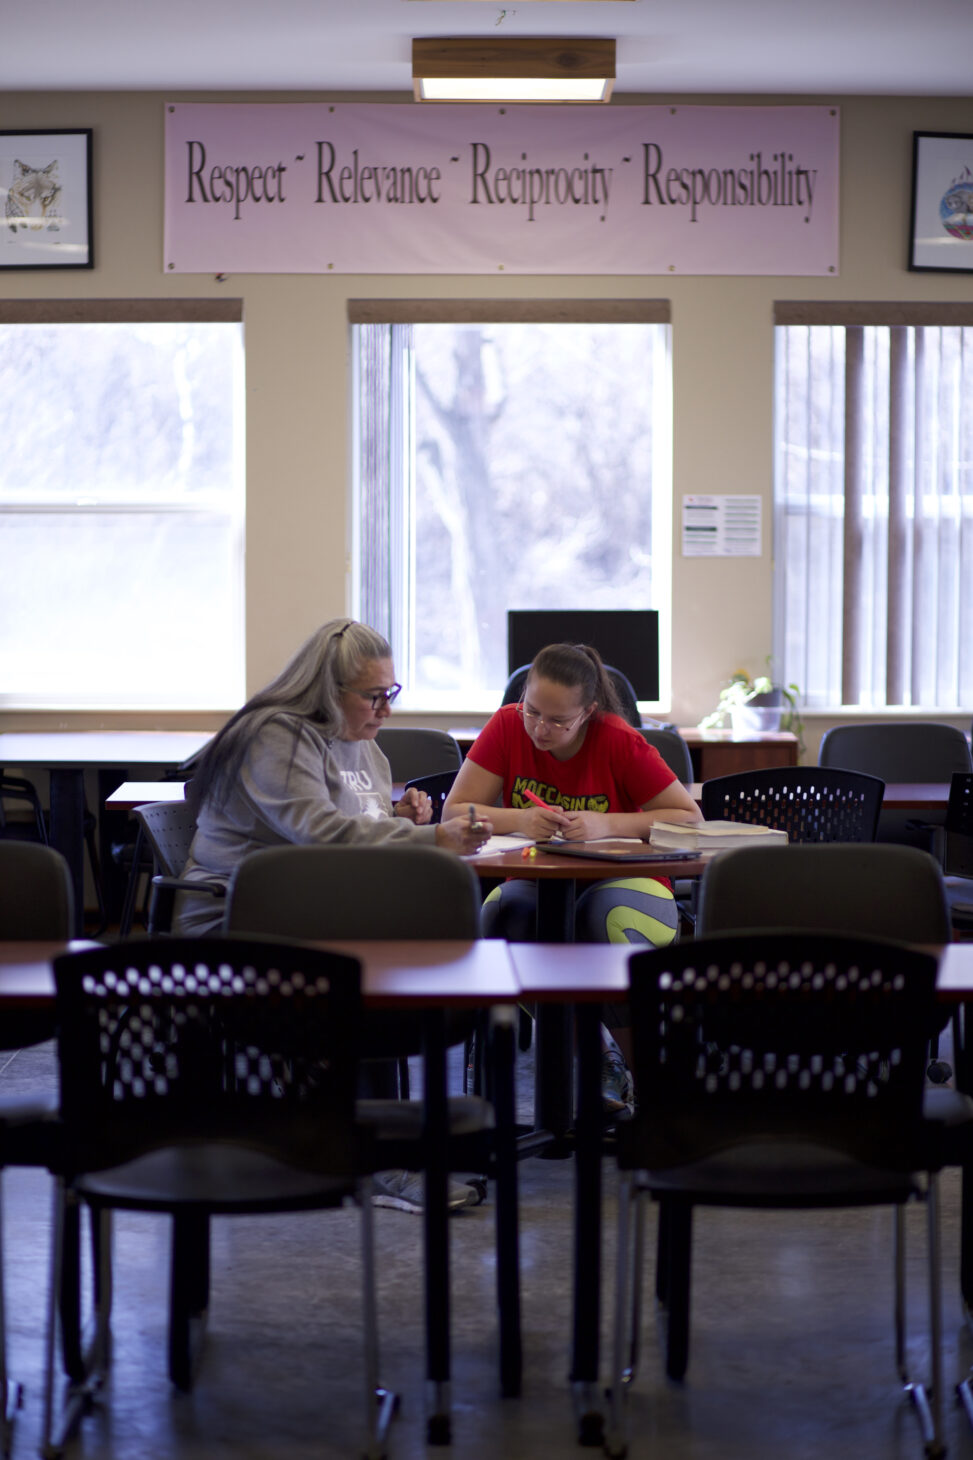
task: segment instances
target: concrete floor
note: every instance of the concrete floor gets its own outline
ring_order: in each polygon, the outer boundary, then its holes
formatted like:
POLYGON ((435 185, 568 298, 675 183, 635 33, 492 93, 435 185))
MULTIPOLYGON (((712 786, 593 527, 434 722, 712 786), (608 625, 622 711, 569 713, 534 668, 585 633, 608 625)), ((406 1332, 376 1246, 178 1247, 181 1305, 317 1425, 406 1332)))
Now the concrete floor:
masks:
MULTIPOLYGON (((632 1460, 663 1456, 689 1460, 820 1460, 895 1460, 923 1453, 917 1423, 896 1385, 891 1338, 890 1215, 868 1211, 821 1215, 702 1212, 696 1222, 692 1356, 685 1383, 672 1385, 663 1374, 660 1319, 652 1308, 645 1318, 641 1370, 629 1401, 632 1460)), ((361 1402, 357 1213, 216 1220, 212 1305, 204 1362, 193 1394, 174 1393, 166 1379, 167 1225, 164 1219, 122 1215, 117 1218, 113 1376, 72 1447, 74 1455, 110 1460, 329 1460, 359 1453, 361 1402)), ((572 1163, 534 1159, 521 1164, 525 1385, 519 1401, 497 1397, 492 1202, 450 1222, 453 1275, 454 1436, 451 1451, 425 1446, 420 1220, 401 1213, 377 1210, 384 1379, 403 1395, 389 1450, 399 1460, 437 1454, 527 1460, 578 1455, 567 1378, 570 1296, 572 1163)), ((40 1171, 10 1170, 3 1175, 10 1367, 26 1389, 14 1439, 14 1457, 36 1455, 40 1429, 42 1328, 47 1282, 50 1182, 40 1171)), ((962 1326, 956 1288, 959 1179, 953 1171, 944 1176, 946 1437, 951 1455, 973 1457, 973 1436, 951 1390, 973 1361, 973 1346, 962 1326)), ((925 1367, 924 1212, 910 1213, 911 1358, 917 1370, 925 1367)), ((0 1092, 38 1088, 54 1079, 53 1051, 45 1047, 5 1057, 0 1092)), ((606 1162, 603 1352, 609 1326, 615 1187, 610 1162, 606 1162)), ((522 1100, 529 1103, 530 1056, 522 1069, 522 1100)))

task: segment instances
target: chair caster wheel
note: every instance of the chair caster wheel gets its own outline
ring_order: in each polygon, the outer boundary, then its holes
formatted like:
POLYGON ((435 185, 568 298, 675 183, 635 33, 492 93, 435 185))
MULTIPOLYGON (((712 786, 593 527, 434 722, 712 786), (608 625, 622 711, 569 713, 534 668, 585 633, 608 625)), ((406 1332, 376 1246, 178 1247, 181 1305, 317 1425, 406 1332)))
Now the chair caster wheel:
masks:
POLYGON ((578 1423, 578 1442, 582 1447, 601 1448, 604 1442, 603 1423, 603 1417, 596 1413, 588 1413, 581 1416, 578 1423))
POLYGON ((427 1425, 427 1444, 432 1445, 451 1445, 451 1423, 449 1415, 438 1414, 429 1417, 427 1425))

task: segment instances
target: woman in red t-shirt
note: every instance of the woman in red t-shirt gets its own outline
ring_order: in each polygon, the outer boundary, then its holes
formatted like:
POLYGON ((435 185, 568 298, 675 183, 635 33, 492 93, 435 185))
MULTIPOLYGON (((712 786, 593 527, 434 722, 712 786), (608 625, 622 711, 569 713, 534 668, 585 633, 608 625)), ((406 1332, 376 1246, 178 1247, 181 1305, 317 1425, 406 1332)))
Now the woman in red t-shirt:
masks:
MULTIPOLYGON (((443 818, 467 814, 472 804, 479 819, 490 820, 497 834, 518 832, 536 841, 559 836, 571 841, 609 837, 648 837, 654 820, 695 822, 701 819, 697 805, 655 749, 618 715, 614 688, 597 651, 586 645, 555 644, 541 650, 530 667, 521 703, 506 705, 496 712, 473 744, 444 806, 443 818), (539 807, 525 794, 528 790, 546 804, 539 807)), ((610 877, 589 885, 576 902, 575 934, 578 941, 607 941, 664 946, 676 937, 677 913, 669 881, 652 878, 610 877)), ((484 936, 527 942, 535 935, 536 882, 512 879, 490 893, 483 908, 484 936)), ((607 1065, 614 1063, 617 1047, 606 1032, 605 1104, 613 1109, 607 1065)), ((619 1116, 630 1106, 630 1086, 615 1069, 619 1116)), ((610 1019, 614 1023, 625 1016, 620 1009, 610 1019)))

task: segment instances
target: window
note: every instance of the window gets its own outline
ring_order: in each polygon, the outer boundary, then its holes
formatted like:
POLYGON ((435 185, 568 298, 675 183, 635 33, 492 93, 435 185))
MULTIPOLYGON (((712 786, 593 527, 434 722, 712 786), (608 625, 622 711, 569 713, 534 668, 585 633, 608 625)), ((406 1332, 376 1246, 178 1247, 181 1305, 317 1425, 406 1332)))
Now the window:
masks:
POLYGON ((355 613, 390 638, 407 706, 425 709, 493 709, 507 679, 506 614, 509 608, 657 608, 661 619, 661 697, 668 702, 671 527, 671 399, 668 306, 662 303, 460 305, 411 301, 401 304, 402 318, 387 318, 388 302, 352 306, 356 369, 356 470, 355 613))
POLYGON ((775 650, 786 680, 800 684, 807 706, 832 709, 843 705, 958 710, 973 704, 973 310, 968 306, 826 306, 790 304, 777 306, 775 468, 775 650))
POLYGON ((0 304, 0 663, 0 706, 219 709, 239 703, 243 693, 243 344, 239 301, 50 301, 0 304))

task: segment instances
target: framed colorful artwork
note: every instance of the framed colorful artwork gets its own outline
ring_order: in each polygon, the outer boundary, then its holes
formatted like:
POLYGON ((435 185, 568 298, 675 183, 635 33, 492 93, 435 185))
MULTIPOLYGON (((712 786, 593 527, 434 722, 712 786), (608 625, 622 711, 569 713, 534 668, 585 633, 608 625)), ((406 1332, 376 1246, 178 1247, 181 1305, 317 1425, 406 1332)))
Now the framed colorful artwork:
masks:
POLYGON ((973 134, 914 132, 913 140, 912 208, 908 268, 914 271, 973 272, 973 134))

